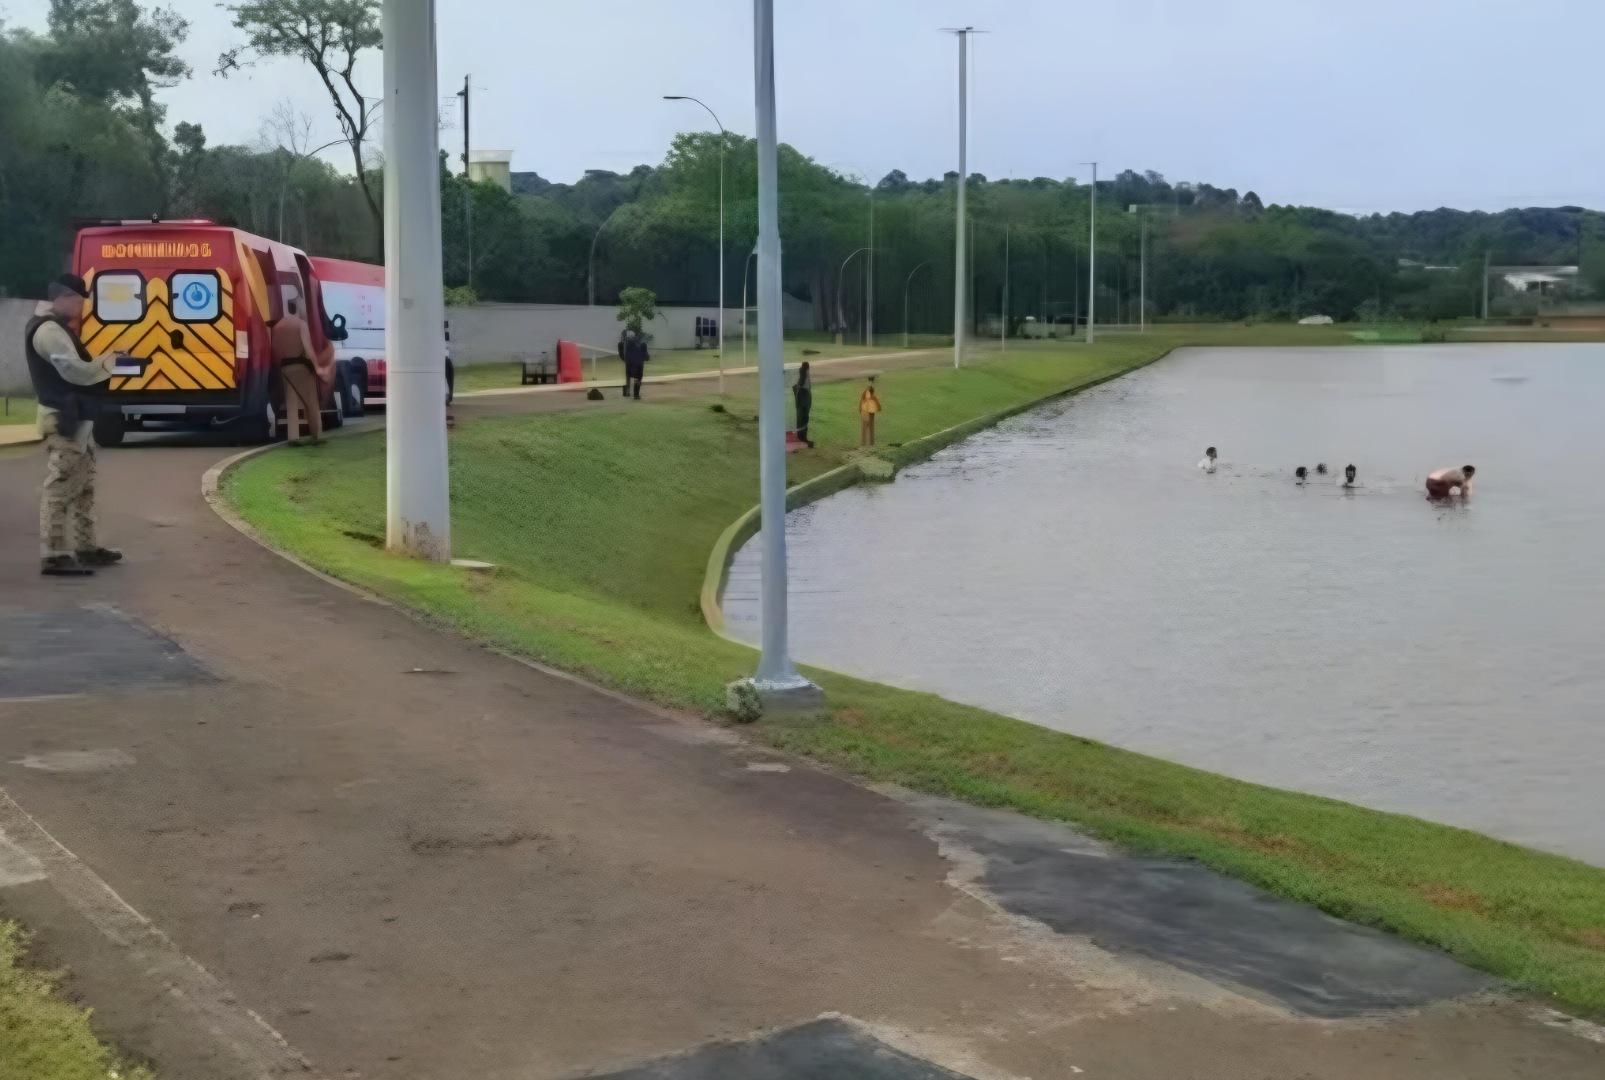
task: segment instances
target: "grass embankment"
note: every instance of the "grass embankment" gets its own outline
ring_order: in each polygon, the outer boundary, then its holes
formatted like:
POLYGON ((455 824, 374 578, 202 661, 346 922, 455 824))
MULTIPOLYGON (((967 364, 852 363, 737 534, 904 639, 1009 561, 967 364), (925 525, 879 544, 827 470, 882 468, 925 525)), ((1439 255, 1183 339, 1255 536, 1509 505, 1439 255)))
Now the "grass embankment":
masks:
MULTIPOLYGON (((456 368, 456 390, 463 392, 520 386, 521 367, 517 361, 461 365, 456 368)), ((647 377, 717 370, 720 364, 717 349, 681 349, 656 351, 646 368, 647 377)), ((841 345, 804 339, 787 339, 784 350, 785 362, 901 351, 901 346, 882 343, 872 347, 849 343, 841 345)), ((607 385, 622 383, 624 366, 616 356, 598 356, 594 363, 587 354, 582 366, 585 380, 607 385)), ((739 337, 726 340, 726 370, 757 365, 757 341, 750 338, 747 357, 743 361, 739 337)))
POLYGON ((150 1080, 151 1074, 143 1068, 130 1066, 120 1061, 96 1039, 89 1026, 88 1013, 58 998, 52 978, 21 965, 22 933, 16 924, 0 920, 0 1080, 150 1080))
MULTIPOLYGON (((270 539, 321 568, 440 618, 464 632, 660 703, 717 713, 725 681, 751 672, 754 654, 707 631, 699 616, 698 591, 709 549, 722 530, 755 502, 756 450, 753 400, 733 394, 725 414, 701 404, 664 404, 468 422, 451 436, 455 548, 501 567, 488 576, 387 556, 377 548, 384 521, 383 440, 372 436, 337 440, 321 451, 279 452, 252 460, 229 476, 225 489, 242 513, 270 539)), ((1242 782, 1143 756, 945 700, 823 671, 810 671, 830 695, 831 715, 816 722, 755 725, 756 737, 873 778, 1065 821, 1137 849, 1193 858, 1277 893, 1435 945, 1579 1012, 1605 1015, 1605 871, 1440 825, 1242 782)), ((1092 348, 1020 348, 957 372, 942 368, 891 370, 881 377, 883 443, 901 442, 1129 368, 1188 338, 1169 333, 1110 337, 1092 348)), ((813 429, 821 450, 789 460, 793 484, 850 459, 855 438, 857 381, 817 385, 813 429)), ((1310 344, 1328 336, 1299 329, 1296 340, 1310 344)))

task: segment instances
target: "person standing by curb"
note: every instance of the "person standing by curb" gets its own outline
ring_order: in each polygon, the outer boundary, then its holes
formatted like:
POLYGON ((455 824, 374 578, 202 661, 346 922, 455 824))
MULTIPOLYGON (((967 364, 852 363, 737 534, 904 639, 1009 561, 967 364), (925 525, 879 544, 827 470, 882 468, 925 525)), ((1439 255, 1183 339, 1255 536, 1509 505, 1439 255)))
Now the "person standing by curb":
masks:
POLYGON ((812 388, 809 361, 803 361, 800 366, 796 382, 793 389, 796 417, 796 435, 801 442, 811 448, 815 444, 809 439, 808 431, 812 400, 812 388))
POLYGON ((867 384, 859 397, 859 412, 861 419, 861 446, 874 446, 876 439, 875 431, 876 417, 882 409, 882 404, 876 391, 874 375, 869 375, 867 384))
POLYGON ((39 304, 25 331, 25 354, 38 405, 37 423, 47 456, 47 473, 41 490, 40 519, 41 573, 48 576, 85 576, 93 574, 95 566, 110 566, 123 558, 121 552, 97 544, 94 501, 96 461, 92 430, 99 403, 83 389, 109 380, 120 354, 114 353, 92 358, 74 332, 73 323, 81 317, 88 290, 83 278, 67 273, 47 287, 47 300, 39 304))

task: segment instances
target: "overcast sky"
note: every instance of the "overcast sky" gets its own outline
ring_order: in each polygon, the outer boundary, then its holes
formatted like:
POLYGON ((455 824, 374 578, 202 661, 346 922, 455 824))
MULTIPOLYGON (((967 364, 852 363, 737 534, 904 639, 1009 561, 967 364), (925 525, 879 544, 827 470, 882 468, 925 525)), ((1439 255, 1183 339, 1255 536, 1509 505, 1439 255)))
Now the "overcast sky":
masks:
MULTIPOLYGON (((956 167, 956 44, 942 26, 972 24, 990 31, 973 48, 970 168, 991 176, 1088 176, 1083 161, 1098 159, 1101 176, 1128 167, 1258 192, 1265 202, 1293 202, 1354 211, 1576 204, 1605 207, 1605 146, 1593 117, 1605 4, 1596 0, 1233 0, 968 0, 776 0, 780 137, 821 162, 877 178, 894 167, 922 179, 956 167)), ((452 95, 472 72, 474 149, 511 149, 515 168, 570 181, 587 168, 623 169, 659 161, 675 131, 712 126, 694 105, 660 101, 665 92, 703 97, 730 130, 753 133, 751 5, 743 0, 700 0, 543 3, 538 0, 440 0, 440 91, 451 126, 441 136, 456 154, 461 139, 452 95)), ((221 81, 211 74, 218 52, 239 38, 212 0, 173 0, 193 26, 183 50, 196 76, 165 95, 171 122, 200 121, 212 143, 255 141, 263 114, 286 95, 315 118, 319 141, 340 133, 311 69, 279 61, 221 81)), ((11 25, 42 27, 46 0, 0 0, 0 10, 11 25)), ((368 93, 382 91, 376 58, 364 74, 368 93)))

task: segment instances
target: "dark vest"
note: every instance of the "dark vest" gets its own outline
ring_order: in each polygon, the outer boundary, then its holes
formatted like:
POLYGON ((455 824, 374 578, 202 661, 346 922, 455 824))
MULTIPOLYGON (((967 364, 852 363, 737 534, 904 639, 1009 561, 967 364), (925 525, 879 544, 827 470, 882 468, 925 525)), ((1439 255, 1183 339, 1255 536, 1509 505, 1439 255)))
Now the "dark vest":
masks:
POLYGON ((44 323, 53 322, 67 329, 82 361, 92 363, 93 359, 64 320, 54 315, 36 315, 27 323, 25 333, 25 354, 36 397, 39 403, 57 411, 57 432, 66 437, 74 436, 80 422, 94 421, 97 411, 96 399, 84 393, 82 388, 67 381, 49 360, 39 354, 34 345, 35 332, 44 323))

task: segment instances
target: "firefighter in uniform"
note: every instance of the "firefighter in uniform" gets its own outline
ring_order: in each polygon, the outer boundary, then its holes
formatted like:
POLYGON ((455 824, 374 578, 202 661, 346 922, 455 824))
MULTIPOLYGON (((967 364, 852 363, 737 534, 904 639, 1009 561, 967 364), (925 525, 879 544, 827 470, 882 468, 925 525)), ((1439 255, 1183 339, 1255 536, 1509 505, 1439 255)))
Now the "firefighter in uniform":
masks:
POLYGON ((95 452, 92 430, 97 400, 83 391, 109 379, 119 354, 91 357, 71 328, 81 316, 88 290, 82 278, 67 273, 48 286, 48 300, 39 304, 25 331, 25 355, 38 403, 38 424, 47 456, 47 472, 40 499, 41 573, 53 576, 84 576, 94 573, 94 567, 111 565, 123 558, 120 552, 97 545, 94 512, 95 452))

